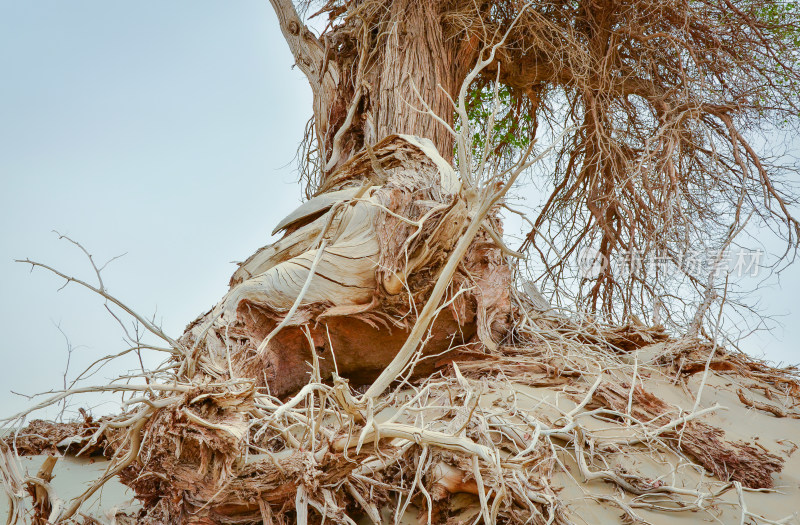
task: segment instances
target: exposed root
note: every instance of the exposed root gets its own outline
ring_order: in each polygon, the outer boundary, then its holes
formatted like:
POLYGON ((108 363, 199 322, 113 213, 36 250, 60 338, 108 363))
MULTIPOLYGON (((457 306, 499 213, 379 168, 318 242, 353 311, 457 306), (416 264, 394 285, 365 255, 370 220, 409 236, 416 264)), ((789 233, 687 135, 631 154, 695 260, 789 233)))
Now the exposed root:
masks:
MULTIPOLYGON (((693 458, 720 479, 736 481, 749 488, 769 488, 773 487, 772 474, 781 471, 784 461, 775 455, 742 442, 730 442, 723 439, 725 433, 722 429, 696 421, 688 421, 652 438, 663 440, 693 458)), ((659 421, 671 411, 670 407, 657 397, 637 386, 633 390, 634 405, 630 415, 637 420, 650 422, 659 421)), ((595 391, 594 398, 599 404, 621 412, 625 411, 630 385, 603 385, 595 391)))
POLYGON ((8 446, 18 454, 23 456, 47 454, 52 455, 59 455, 67 452, 74 454, 79 451, 86 456, 103 454, 108 443, 109 435, 103 435, 84 448, 93 436, 101 427, 101 421, 94 421, 92 417, 87 415, 82 422, 57 423, 41 420, 34 420, 25 427, 8 435, 4 440, 8 446))
MULTIPOLYGON (((420 381, 405 383, 364 405, 344 380, 336 378, 333 384, 312 380, 297 394, 282 402, 243 380, 182 387, 145 395, 151 402, 105 422, 122 430, 109 471, 134 489, 144 508, 136 519, 140 524, 180 520, 195 523, 311 522, 324 519, 337 523, 351 523, 362 515, 379 524, 382 509, 394 508, 398 515, 417 508, 426 522, 443 523, 464 511, 461 502, 455 510, 448 502, 459 494, 469 495, 485 523, 568 523, 570 518, 553 477, 567 460, 577 465, 583 482, 605 481, 629 496, 613 502, 633 517, 637 507, 705 510, 733 487, 728 480, 749 488, 771 488, 773 474, 781 470, 782 458, 746 443, 726 441, 722 429, 700 421, 718 406, 687 415, 641 387, 614 380, 608 370, 630 367, 608 343, 587 344, 580 331, 566 330, 572 321, 552 318, 539 321, 545 328, 527 334, 538 341, 527 346, 507 347, 468 361, 452 362, 443 372, 420 381), (660 479, 609 463, 596 453, 623 459, 643 446, 676 453, 702 467, 721 481, 716 485, 700 486, 671 485, 660 479), (571 397, 570 409, 535 396, 540 385, 571 397), (594 418, 633 433, 623 440, 592 429, 594 418), (546 327, 558 322, 558 332, 546 327)), ((36 517, 48 515, 47 472, 27 483, 36 517)), ((61 441, 70 431, 85 441, 88 434, 99 430, 98 424, 53 427, 38 423, 30 428, 60 428, 48 434, 61 441)), ((41 452, 24 432, 20 432, 21 451, 41 452)), ((73 514, 62 511, 53 522, 73 514)), ((80 504, 73 500, 67 510, 80 504)))

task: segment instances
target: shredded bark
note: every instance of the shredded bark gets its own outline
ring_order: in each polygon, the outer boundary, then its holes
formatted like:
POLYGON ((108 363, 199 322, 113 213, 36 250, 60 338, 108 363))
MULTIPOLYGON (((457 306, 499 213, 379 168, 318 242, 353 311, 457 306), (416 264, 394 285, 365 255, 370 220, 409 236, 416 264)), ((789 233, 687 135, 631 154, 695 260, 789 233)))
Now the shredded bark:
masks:
MULTIPOLYGON (((25 427, 17 431, 10 432, 3 440, 10 448, 15 450, 20 456, 47 455, 55 455, 59 456, 63 453, 75 453, 83 449, 90 439, 100 428, 103 419, 96 421, 90 416, 86 416, 82 422, 65 422, 59 423, 37 419, 32 421, 25 427)), ((106 449, 109 444, 108 435, 104 435, 84 449, 82 456, 106 455, 106 449)))
MULTIPOLYGON (((690 456, 720 479, 738 481, 745 487, 757 489, 762 488, 771 488, 773 484, 772 474, 781 472, 785 460, 773 454, 740 441, 731 442, 724 439, 725 432, 717 427, 697 421, 690 421, 673 430, 663 433, 661 437, 677 448, 690 456)), ((666 403, 637 385, 633 390, 631 414, 641 421, 646 421, 656 425, 669 423, 669 413, 675 411, 666 403)), ((630 385, 603 383, 595 391, 593 400, 601 406, 606 406, 621 412, 626 412, 630 391, 630 385)))

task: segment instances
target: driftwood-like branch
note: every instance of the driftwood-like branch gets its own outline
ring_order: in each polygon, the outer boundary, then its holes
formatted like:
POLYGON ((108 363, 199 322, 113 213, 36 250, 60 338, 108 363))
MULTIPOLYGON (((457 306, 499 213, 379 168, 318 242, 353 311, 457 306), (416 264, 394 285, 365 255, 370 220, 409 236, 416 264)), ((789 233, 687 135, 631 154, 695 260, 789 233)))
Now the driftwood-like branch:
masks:
POLYGON ((334 102, 333 97, 340 83, 340 74, 336 63, 326 60, 325 48, 318 38, 314 36, 301 20, 291 0, 269 0, 278 18, 281 31, 294 58, 296 64, 306 77, 313 92, 316 136, 321 158, 326 160, 329 154, 326 150, 326 142, 324 138, 328 131, 331 107, 334 102))
POLYGON ((185 352, 182 346, 176 341, 163 332, 160 327, 149 321, 144 317, 140 315, 121 301, 115 297, 106 292, 104 287, 100 288, 93 286, 82 280, 67 275, 45 264, 28 259, 22 260, 15 260, 15 262, 29 264, 33 267, 39 267, 47 270, 64 279, 66 283, 73 282, 82 286, 103 297, 117 306, 139 322, 150 332, 165 341, 178 351, 185 352))
POLYGON ((790 411, 778 406, 753 400, 747 397, 747 396, 742 389, 737 389, 736 393, 740 401, 746 406, 766 412, 770 413, 779 418, 787 418, 800 419, 800 413, 790 411))
POLYGON ((327 69, 323 72, 321 68, 324 62, 324 47, 305 25, 300 18, 291 0, 269 0, 278 18, 280 28, 297 65, 307 78, 316 96, 327 82, 338 83, 338 75, 335 63, 327 62, 327 69))

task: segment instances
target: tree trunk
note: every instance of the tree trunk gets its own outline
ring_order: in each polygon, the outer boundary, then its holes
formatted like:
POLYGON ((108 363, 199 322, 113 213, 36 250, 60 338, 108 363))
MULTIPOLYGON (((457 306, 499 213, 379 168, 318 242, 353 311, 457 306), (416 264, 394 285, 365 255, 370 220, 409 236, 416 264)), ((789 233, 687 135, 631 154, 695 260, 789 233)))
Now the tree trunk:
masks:
MULTIPOLYGON (((348 21, 319 41, 301 23, 289 1, 273 0, 283 31, 301 69, 307 74, 314 93, 315 128, 324 166, 315 196, 275 228, 286 232, 283 239, 254 253, 232 276, 230 291, 216 307, 189 326, 183 342, 205 357, 203 372, 219 377, 251 377, 275 395, 285 395, 303 386, 312 372, 328 377, 335 372, 360 385, 373 380, 397 353, 435 281, 435 276, 469 221, 458 178, 451 166, 454 139, 451 132, 454 109, 451 101, 466 76, 476 42, 445 38, 439 2, 411 0, 392 1, 384 24, 372 32, 348 21), (319 359, 318 371, 309 367, 319 359)), ((510 273, 498 247, 484 231, 477 237, 451 287, 449 304, 437 317, 423 351, 437 354, 475 342, 491 348, 503 338, 510 309, 509 292, 510 273)), ((415 368, 416 373, 430 372, 437 362, 424 362, 415 368)))
MULTIPOLYGON (((470 223, 467 201, 452 165, 453 138, 446 126, 452 127, 453 108, 449 98, 466 76, 466 68, 456 66, 456 46, 446 43, 435 2, 406 0, 391 3, 389 20, 375 38, 359 26, 341 28, 341 42, 320 42, 303 27, 290 2, 271 0, 298 65, 306 74, 314 92, 315 131, 323 169, 314 196, 276 226, 284 238, 257 251, 236 270, 223 300, 188 326, 180 342, 193 353, 180 370, 195 384, 217 384, 243 378, 261 392, 284 398, 312 381, 327 381, 336 374, 357 385, 372 382, 400 352, 452 251, 470 223)), ((253 513, 252 504, 211 503, 221 486, 243 482, 235 459, 246 454, 248 428, 243 414, 254 410, 251 392, 187 395, 187 409, 163 409, 147 425, 142 451, 150 460, 124 474, 126 481, 144 501, 148 515, 173 520, 190 517, 197 523, 237 522, 237 513, 253 513)), ((457 354, 493 350, 510 328, 510 269, 487 228, 501 232, 497 218, 489 216, 469 246, 421 345, 421 352, 403 375, 430 373, 457 354)), ((274 496, 277 511, 295 496, 297 485, 283 485, 274 496)))
MULTIPOLYGON (((400 0, 391 2, 377 28, 365 29, 360 21, 349 19, 326 33, 323 41, 318 41, 307 29, 297 30, 303 26, 289 1, 272 0, 283 30, 298 63, 308 77, 315 96, 314 118, 316 139, 323 164, 321 183, 356 153, 393 134, 406 134, 429 139, 442 157, 448 161, 452 158, 453 138, 445 126, 431 115, 431 111, 449 126, 453 125, 453 106, 451 101, 477 57, 477 38, 446 34, 442 22, 442 3, 430 0, 400 0)), ((360 6, 357 1, 350 9, 357 12, 360 6)))
MULTIPOLYGON (((335 372, 359 385, 372 381, 397 354, 455 244, 468 224, 467 207, 459 192, 460 185, 452 168, 436 151, 431 142, 408 135, 390 135, 371 149, 371 155, 361 151, 338 170, 326 181, 325 192, 306 203, 277 227, 287 232, 283 239, 256 252, 232 275, 230 292, 211 310, 188 327, 182 342, 202 357, 203 373, 220 378, 247 377, 281 397, 303 386, 314 373, 325 379, 335 372)), ((450 347, 472 352, 481 346, 494 347, 508 328, 510 273, 501 252, 485 231, 476 237, 449 289, 447 306, 438 314, 423 348, 426 354, 444 354, 450 347)), ((448 356, 444 355, 435 361, 423 361, 413 372, 428 373, 448 356)))
POLYGON ((441 3, 432 1, 400 0, 391 3, 391 24, 385 43, 380 71, 377 97, 370 109, 376 124, 375 137, 365 136, 367 143, 371 144, 388 135, 398 133, 413 135, 430 139, 440 154, 449 161, 453 148, 453 138, 446 128, 423 109, 422 100, 452 128, 454 107, 450 101, 467 72, 454 70, 453 58, 445 45, 443 31, 438 10, 441 3))

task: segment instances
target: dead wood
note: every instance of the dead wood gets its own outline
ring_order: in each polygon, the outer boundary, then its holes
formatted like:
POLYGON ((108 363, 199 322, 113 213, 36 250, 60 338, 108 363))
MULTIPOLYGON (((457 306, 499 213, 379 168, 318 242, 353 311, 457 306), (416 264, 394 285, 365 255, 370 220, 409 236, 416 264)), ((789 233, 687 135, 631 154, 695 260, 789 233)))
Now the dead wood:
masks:
POLYGON ((51 495, 49 485, 53 477, 52 471, 57 461, 56 457, 50 456, 44 462, 35 477, 27 483, 26 490, 32 498, 34 513, 32 523, 35 525, 48 525, 52 508, 51 495))
MULTIPOLYGON (((358 385, 372 381, 396 355, 417 319, 418 306, 425 303, 438 274, 468 223, 467 205, 454 172, 427 140, 393 135, 373 147, 372 155, 382 167, 377 173, 369 154, 356 155, 332 175, 324 192, 307 203, 280 225, 288 231, 283 239, 260 250, 241 265, 231 280, 231 290, 217 306, 189 326, 180 343, 205 355, 217 366, 209 369, 216 378, 251 377, 275 395, 283 396, 305 385, 313 371, 309 365, 317 359, 320 378, 329 378, 334 372, 358 385)), ((448 303, 437 315, 426 338, 425 353, 438 355, 475 339, 492 348, 508 332, 510 309, 510 270, 496 243, 483 231, 472 242, 447 291, 448 303)), ((431 373, 434 363, 424 362, 416 369, 419 374, 431 373)))
MULTIPOLYGON (((3 439, 10 448, 15 450, 17 454, 24 456, 43 455, 43 454, 59 456, 63 453, 76 453, 82 450, 93 434, 99 430, 103 420, 95 421, 92 417, 87 415, 82 422, 71 422, 59 423, 37 419, 32 421, 26 426, 18 431, 12 432, 3 439)), ((109 444, 110 433, 107 433, 83 450, 83 455, 87 456, 111 454, 105 450, 109 444)))
POLYGON ((787 417, 796 419, 800 419, 800 413, 789 411, 782 407, 749 399, 742 389, 737 389, 737 395, 740 401, 746 406, 767 412, 772 414, 776 417, 781 418, 787 417))
MULTIPOLYGON (((639 267, 623 279, 604 266, 597 276, 580 280, 578 301, 601 317, 582 316, 544 298, 531 282, 517 290, 512 260, 523 255, 505 246, 499 212, 520 175, 554 147, 556 183, 523 247, 539 253, 558 292, 567 264, 581 246, 597 246, 604 261, 618 252, 675 255, 712 231, 736 232, 756 210, 786 226, 790 240, 800 229, 787 207, 791 196, 773 183, 774 174, 744 138, 745 118, 772 109, 761 98, 776 71, 793 80, 800 74, 781 60, 788 47, 775 27, 722 4, 549 2, 328 1, 319 12, 330 17, 325 30, 315 36, 288 0, 271 0, 287 43, 315 98, 305 157, 308 200, 275 227, 284 237, 256 251, 234 272, 226 295, 176 340, 110 294, 90 256, 99 284, 94 286, 34 261, 25 261, 88 288, 133 317, 164 344, 168 360, 158 369, 99 390, 133 392, 122 413, 91 427, 37 425, 20 443, 30 451, 56 450, 52 440, 78 435, 85 452, 104 445, 111 458, 107 473, 63 507, 48 506, 46 467, 30 485, 35 517, 60 524, 76 518, 83 503, 115 475, 133 489, 143 506, 139 523, 348 523, 364 518, 379 524, 382 510, 393 510, 396 524, 414 506, 427 522, 457 520, 457 512, 442 503, 456 493, 477 497, 472 522, 540 525, 569 522, 568 505, 554 479, 576 465, 583 482, 610 482, 620 489, 617 502, 630 518, 635 504, 657 511, 708 511, 725 491, 735 486, 745 515, 742 487, 769 488, 784 459, 743 442, 725 440, 723 429, 698 420, 720 406, 682 413, 640 387, 639 350, 657 343, 665 348, 651 363, 680 376, 710 369, 754 379, 771 391, 798 394, 795 374, 725 352, 712 342, 686 338, 673 342, 663 326, 648 327, 634 316, 640 298, 661 299, 639 267), (675 472, 689 458, 724 482, 686 487, 612 466, 595 452, 642 446, 676 451, 675 472), (544 150, 535 143, 540 114, 555 138, 544 150), (588 424, 598 419, 629 435, 611 439, 588 424), (472 124, 488 89, 490 103, 478 129, 472 124), (567 114, 555 119, 553 100, 566 101, 567 114), (551 252, 535 243, 548 231, 551 252), (633 389, 609 375, 632 376, 633 389), (765 55, 750 61, 754 40, 765 55), (505 134, 497 119, 513 125, 505 134)), ((0 466, 15 506, 23 486, 4 443, 0 466)), ((693 272, 684 275, 704 293, 700 322, 716 297, 693 272)), ((797 108, 787 87, 774 96, 780 117, 797 108)), ((36 406, 42 408, 92 388, 61 391, 36 406)))
MULTIPOLYGON (((741 441, 731 442, 724 439, 725 431, 711 425, 696 421, 691 421, 672 430, 662 433, 660 437, 690 456, 720 479, 740 482, 743 486, 756 489, 773 487, 772 474, 781 471, 784 462, 782 458, 741 441)), ((633 390, 633 403, 631 413, 637 420, 659 425, 666 422, 669 414, 672 410, 666 403, 637 385, 633 390)), ((631 385, 602 384, 595 390, 593 398, 596 403, 621 412, 626 412, 631 385)))

